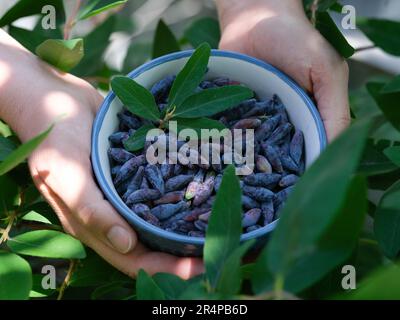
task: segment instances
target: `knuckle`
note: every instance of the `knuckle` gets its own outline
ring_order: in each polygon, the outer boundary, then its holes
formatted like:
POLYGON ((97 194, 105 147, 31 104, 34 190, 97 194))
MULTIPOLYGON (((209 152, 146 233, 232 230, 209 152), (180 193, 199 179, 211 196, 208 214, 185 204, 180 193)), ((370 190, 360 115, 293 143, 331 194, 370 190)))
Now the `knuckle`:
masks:
POLYGON ((97 214, 98 210, 97 205, 91 204, 85 204, 77 208, 77 214, 81 223, 86 227, 94 227, 97 223, 97 214))

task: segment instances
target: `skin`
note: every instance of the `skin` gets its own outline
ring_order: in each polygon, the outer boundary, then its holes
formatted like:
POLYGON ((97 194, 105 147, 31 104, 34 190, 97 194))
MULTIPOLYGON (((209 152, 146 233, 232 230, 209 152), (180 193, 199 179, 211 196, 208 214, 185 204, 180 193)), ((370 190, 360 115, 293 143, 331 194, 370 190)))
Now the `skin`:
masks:
MULTIPOLYGON (((10 125, 24 143, 45 129, 57 119, 55 127, 49 136, 29 158, 29 166, 35 184, 56 212, 66 232, 79 239, 94 250, 116 268, 135 278, 139 269, 144 268, 148 273, 165 272, 174 273, 186 279, 203 272, 203 265, 201 259, 176 257, 163 253, 150 251, 137 241, 137 235, 104 198, 97 186, 91 173, 90 152, 91 127, 96 111, 103 100, 97 91, 86 82, 69 74, 61 73, 40 61, 0 29, 0 117, 10 125)), ((310 24, 305 16, 299 0, 245 0, 217 0, 222 30, 221 48, 246 53, 264 60, 283 70, 315 96, 330 140, 339 134, 350 123, 347 98, 347 86, 348 74, 347 65, 310 24)))
POLYGON ((305 14, 300 0, 245 0, 217 0, 222 36, 220 44, 221 49, 241 52, 256 57, 273 65, 290 76, 306 90, 314 95, 326 130, 329 142, 341 133, 350 123, 350 117, 348 99, 348 65, 331 46, 310 23, 305 14))

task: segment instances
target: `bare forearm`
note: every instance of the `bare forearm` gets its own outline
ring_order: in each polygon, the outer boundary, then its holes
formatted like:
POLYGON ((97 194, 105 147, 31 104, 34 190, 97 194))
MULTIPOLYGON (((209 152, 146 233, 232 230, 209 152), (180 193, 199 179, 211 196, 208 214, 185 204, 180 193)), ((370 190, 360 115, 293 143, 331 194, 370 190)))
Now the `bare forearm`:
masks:
POLYGON ((31 54, 12 38, 4 31, 0 29, 0 117, 12 126, 15 131, 16 129, 16 119, 20 119, 22 115, 22 110, 21 99, 24 94, 28 94, 32 90, 27 90, 28 86, 34 84, 34 81, 29 74, 24 74, 24 70, 29 65, 31 66, 35 65, 33 55, 31 54))
POLYGON ((7 122, 22 140, 27 140, 44 129, 59 116, 63 115, 66 120, 77 112, 77 105, 81 104, 82 100, 82 95, 77 93, 86 90, 91 93, 93 89, 85 82, 69 74, 60 72, 42 61, 22 46, 5 32, 0 29, 0 118, 7 122))

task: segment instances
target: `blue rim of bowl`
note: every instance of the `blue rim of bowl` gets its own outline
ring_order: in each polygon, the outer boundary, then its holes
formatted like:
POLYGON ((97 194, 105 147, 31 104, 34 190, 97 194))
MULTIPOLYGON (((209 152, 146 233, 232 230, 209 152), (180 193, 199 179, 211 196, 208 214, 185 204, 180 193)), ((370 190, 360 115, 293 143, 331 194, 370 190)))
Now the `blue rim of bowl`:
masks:
MULTIPOLYGON (((92 150, 91 157, 93 170, 101 189, 107 198, 118 212, 127 220, 134 225, 137 225, 149 232, 154 233, 163 238, 173 241, 183 242, 189 245, 204 245, 206 238, 198 238, 181 235, 161 229, 148 223, 132 212, 125 204, 120 197, 115 195, 111 188, 108 184, 101 166, 98 147, 98 142, 97 138, 103 123, 104 118, 112 101, 116 96, 111 90, 105 98, 95 118, 92 130, 92 150)), ((271 72, 280 78, 294 90, 303 100, 311 113, 316 124, 319 136, 320 146, 320 153, 326 147, 327 141, 325 129, 321 118, 314 104, 304 90, 297 85, 290 77, 271 65, 256 58, 248 56, 244 54, 228 51, 218 50, 211 50, 211 56, 224 57, 242 60, 254 64, 271 72)), ((145 72, 163 63, 184 58, 190 56, 194 50, 187 50, 166 55, 150 61, 137 68, 127 75, 131 78, 135 78, 145 72)), ((241 241, 244 241, 263 236, 271 232, 276 226, 278 220, 276 220, 266 226, 245 234, 241 234, 241 241)))

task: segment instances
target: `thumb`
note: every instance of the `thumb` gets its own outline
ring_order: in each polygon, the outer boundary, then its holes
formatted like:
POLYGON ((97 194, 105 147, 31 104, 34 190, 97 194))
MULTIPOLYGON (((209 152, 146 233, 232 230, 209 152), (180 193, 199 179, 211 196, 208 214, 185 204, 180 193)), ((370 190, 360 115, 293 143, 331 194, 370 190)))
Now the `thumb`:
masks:
MULTIPOLYGON (((62 212, 63 215, 72 214, 82 227, 81 230, 94 236, 110 247, 124 254, 132 250, 135 246, 137 242, 137 236, 133 230, 129 225, 115 210, 108 201, 104 199, 103 195, 97 186, 91 173, 90 159, 88 155, 73 148, 63 148, 63 150, 69 149, 70 153, 66 152, 60 153, 51 148, 46 149, 42 147, 39 152, 35 152, 30 161, 32 176, 37 178, 40 182, 45 184, 69 210, 69 212, 62 212)), ((86 236, 77 234, 78 239, 86 236)))

